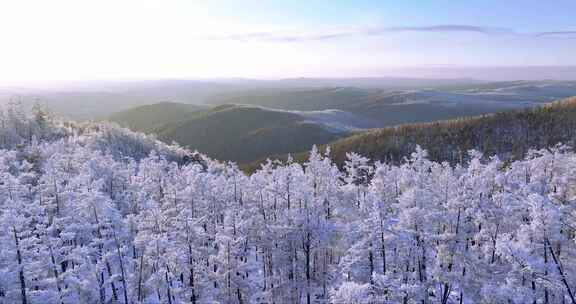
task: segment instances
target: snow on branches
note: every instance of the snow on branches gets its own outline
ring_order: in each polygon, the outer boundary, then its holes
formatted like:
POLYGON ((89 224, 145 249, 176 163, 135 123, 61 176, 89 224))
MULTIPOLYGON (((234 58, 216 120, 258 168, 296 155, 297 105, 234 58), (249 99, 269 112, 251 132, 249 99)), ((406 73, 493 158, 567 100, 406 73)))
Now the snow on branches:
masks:
POLYGON ((530 152, 525 159, 508 163, 470 151, 470 162, 455 166, 428 161, 426 151, 418 148, 401 166, 374 162, 351 152, 341 171, 328 156, 314 148, 307 163, 269 161, 253 174, 244 174, 234 163, 223 163, 195 155, 196 162, 180 161, 192 154, 180 148, 164 145, 151 138, 109 125, 73 125, 57 122, 44 115, 27 117, 12 109, 0 114, 7 127, 1 130, 0 171, 0 303, 451 303, 575 303, 576 281, 576 155, 565 147, 530 152))

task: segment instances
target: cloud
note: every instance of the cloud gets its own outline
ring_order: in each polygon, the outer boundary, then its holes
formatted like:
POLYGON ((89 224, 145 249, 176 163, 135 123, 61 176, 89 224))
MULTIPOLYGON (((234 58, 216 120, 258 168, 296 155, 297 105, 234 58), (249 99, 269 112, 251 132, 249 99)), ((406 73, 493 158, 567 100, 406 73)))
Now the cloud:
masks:
POLYGON ((552 31, 548 32, 540 32, 535 34, 536 37, 556 37, 563 38, 561 37, 568 38, 576 38, 576 31, 552 31))
POLYGON ((324 40, 329 40, 341 38, 349 36, 353 36, 358 33, 350 31, 336 31, 332 32, 307 33, 287 32, 259 32, 216 36, 207 37, 207 40, 224 40, 247 41, 281 42, 317 41, 324 40))
POLYGON ((224 40, 245 41, 268 42, 292 42, 315 41, 333 40, 345 38, 368 36, 385 36, 392 33, 411 32, 438 33, 466 33, 479 34, 489 36, 501 36, 505 35, 509 36, 533 38, 543 37, 566 38, 576 38, 576 31, 527 32, 523 34, 512 29, 484 26, 449 24, 446 25, 414 26, 390 27, 364 27, 314 32, 262 32, 244 33, 214 37, 207 37, 208 40, 224 40))
POLYGON ((514 31, 510 29, 489 27, 480 26, 464 25, 432 25, 434 26, 410 27, 394 27, 385 29, 386 31, 399 32, 407 32, 411 31, 414 32, 466 32, 479 33, 488 35, 507 34, 513 33, 514 31))
POLYGON ((306 32, 302 33, 294 32, 258 32, 237 34, 212 37, 207 37, 208 40, 225 40, 248 41, 282 42, 317 41, 338 39, 359 36, 380 36, 396 32, 435 32, 439 33, 446 32, 463 32, 478 33, 488 35, 494 35, 512 33, 512 30, 506 29, 488 27, 465 25, 432 25, 434 26, 411 27, 367 27, 344 30, 336 30, 320 32, 306 32))

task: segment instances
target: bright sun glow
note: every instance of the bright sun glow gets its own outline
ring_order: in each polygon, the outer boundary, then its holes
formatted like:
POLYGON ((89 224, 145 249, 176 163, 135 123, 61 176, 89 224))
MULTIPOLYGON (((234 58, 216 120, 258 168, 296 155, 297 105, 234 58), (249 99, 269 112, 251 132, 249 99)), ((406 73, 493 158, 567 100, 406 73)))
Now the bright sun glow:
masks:
MULTIPOLYGON (((2 0, 0 4, 0 82, 41 81, 120 78, 170 78, 254 77, 261 78, 312 76, 378 76, 383 68, 439 64, 479 66, 488 65, 576 65, 573 54, 576 50, 574 35, 561 12, 570 11, 571 3, 556 14, 554 20, 543 19, 535 22, 486 15, 477 20, 466 18, 470 13, 457 6, 449 10, 450 2, 442 1, 431 3, 424 1, 408 6, 398 3, 383 4, 377 1, 360 1, 352 5, 345 1, 310 2, 297 0, 289 3, 279 1, 131 0, 57 0, 45 1, 23 0, 2 0), (533 28, 533 24, 545 25, 549 28, 533 28)), ((517 5, 509 4, 506 10, 517 10, 517 5)), ((543 11, 547 8, 534 5, 534 10, 543 11)), ((476 15, 488 10, 475 10, 476 15)))
POLYGON ((0 12, 0 36, 4 42, 2 48, 0 80, 46 80, 139 77, 216 77, 235 71, 248 70, 255 61, 262 67, 286 55, 282 61, 287 64, 288 55, 270 45, 244 44, 226 41, 210 41, 204 38, 218 35, 255 30, 238 22, 210 19, 203 10, 202 1, 171 1, 168 5, 163 1, 98 1, 58 0, 54 1, 17 1, 3 3, 0 12), (275 56, 261 56, 264 52, 275 56))

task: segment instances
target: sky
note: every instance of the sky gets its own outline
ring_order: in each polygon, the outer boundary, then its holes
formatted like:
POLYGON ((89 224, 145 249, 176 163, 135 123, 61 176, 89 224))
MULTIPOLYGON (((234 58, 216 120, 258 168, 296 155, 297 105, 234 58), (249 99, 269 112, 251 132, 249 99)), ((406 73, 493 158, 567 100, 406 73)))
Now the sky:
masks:
POLYGON ((172 78, 207 78, 368 77, 388 75, 455 77, 465 69, 488 70, 492 67, 576 67, 576 0, 537 1, 533 0, 422 0, 418 1, 364 0, 349 1, 331 0, 294 0, 286 1, 264 0, 52 0, 0 0, 0 83, 41 82, 68 80, 172 78))

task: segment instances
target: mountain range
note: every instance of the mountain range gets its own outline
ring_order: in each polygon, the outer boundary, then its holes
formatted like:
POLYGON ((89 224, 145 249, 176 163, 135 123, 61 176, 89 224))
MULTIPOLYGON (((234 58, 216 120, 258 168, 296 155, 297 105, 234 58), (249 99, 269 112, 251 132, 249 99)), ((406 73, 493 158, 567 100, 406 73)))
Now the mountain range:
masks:
MULTIPOLYGON (((419 146, 427 151, 429 158, 435 161, 453 164, 468 160, 470 150, 475 150, 487 156, 498 156, 501 160, 510 161, 524 158, 532 150, 551 148, 561 143, 572 147, 576 146, 576 96, 540 106, 491 114, 425 123, 403 125, 369 130, 349 136, 319 147, 322 151, 329 147, 332 159, 339 165, 343 165, 347 158, 347 154, 352 152, 367 156, 372 160, 400 164, 419 146)), ((256 170, 267 160, 263 158, 250 164, 245 164, 244 168, 248 171, 256 170)), ((310 153, 306 151, 291 156, 298 162, 306 162, 310 153)), ((273 155, 268 158, 286 160, 288 155, 273 155)))
POLYGON ((562 81, 516 81, 512 82, 471 84, 446 88, 432 88, 397 90, 390 90, 366 87, 278 88, 271 87, 224 93, 214 95, 201 104, 192 104, 165 102, 136 107, 113 114, 107 119, 134 130, 154 134, 166 143, 174 142, 222 160, 230 160, 245 164, 272 156, 308 151, 313 145, 347 142, 348 138, 364 138, 365 145, 377 146, 378 140, 364 134, 372 134, 381 128, 410 124, 419 125, 423 123, 525 109, 546 104, 555 100, 576 95, 576 82, 562 81))
POLYGON ((438 88, 452 88, 456 86, 473 86, 486 82, 472 79, 445 79, 399 78, 387 77, 383 78, 296 78, 273 80, 260 80, 236 78, 220 79, 160 79, 138 80, 94 81, 80 81, 53 83, 45 84, 0 86, 0 104, 5 104, 11 101, 16 101, 28 106, 38 102, 45 104, 60 116, 76 120, 86 120, 103 119, 114 113, 136 107, 165 101, 192 104, 202 104, 217 96, 230 93, 234 94, 252 90, 276 89, 343 87, 354 87, 362 89, 401 90, 407 89, 438 88))

